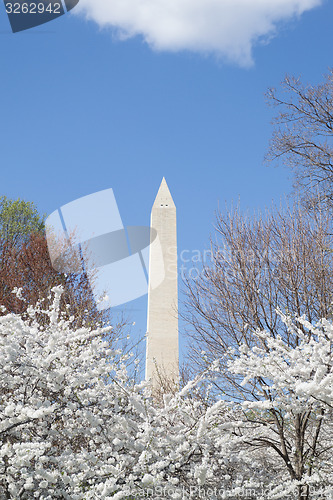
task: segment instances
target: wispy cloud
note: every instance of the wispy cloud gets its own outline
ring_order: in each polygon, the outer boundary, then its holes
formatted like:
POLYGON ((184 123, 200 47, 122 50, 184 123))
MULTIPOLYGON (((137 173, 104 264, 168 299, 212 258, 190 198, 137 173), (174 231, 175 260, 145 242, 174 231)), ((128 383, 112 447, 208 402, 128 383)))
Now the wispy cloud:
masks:
POLYGON ((243 66, 252 65, 252 51, 255 44, 263 40, 267 40, 276 33, 280 23, 299 16, 305 12, 321 4, 323 0, 81 0, 78 11, 84 14, 87 18, 95 21, 102 27, 111 27, 115 29, 118 36, 124 39, 139 35, 154 49, 158 50, 171 51, 187 50, 204 53, 214 53, 223 58, 243 66))

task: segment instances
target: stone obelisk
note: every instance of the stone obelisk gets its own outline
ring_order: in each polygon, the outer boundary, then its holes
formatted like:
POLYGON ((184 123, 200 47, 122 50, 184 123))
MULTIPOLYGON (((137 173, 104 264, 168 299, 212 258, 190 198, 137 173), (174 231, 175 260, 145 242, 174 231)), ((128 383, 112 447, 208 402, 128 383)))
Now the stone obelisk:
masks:
POLYGON ((147 332, 146 367, 146 380, 151 380, 153 388, 161 385, 161 381, 167 381, 177 385, 179 378, 178 314, 177 253, 176 207, 164 177, 163 179, 151 211, 151 240, 153 240, 153 231, 156 231, 160 245, 150 244, 148 304, 147 332), (164 271, 164 279, 156 288, 154 282, 159 282, 160 273, 164 271))

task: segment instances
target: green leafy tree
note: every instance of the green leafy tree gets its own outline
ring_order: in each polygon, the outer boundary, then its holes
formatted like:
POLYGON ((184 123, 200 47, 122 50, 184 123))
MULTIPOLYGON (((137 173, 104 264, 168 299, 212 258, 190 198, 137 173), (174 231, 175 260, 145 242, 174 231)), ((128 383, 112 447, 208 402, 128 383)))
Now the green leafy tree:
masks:
POLYGON ((20 199, 14 200, 10 199, 3 195, 0 199, 0 237, 2 241, 10 242, 15 245, 20 245, 28 240, 32 233, 44 233, 44 225, 45 215, 41 215, 33 202, 25 201, 20 199))

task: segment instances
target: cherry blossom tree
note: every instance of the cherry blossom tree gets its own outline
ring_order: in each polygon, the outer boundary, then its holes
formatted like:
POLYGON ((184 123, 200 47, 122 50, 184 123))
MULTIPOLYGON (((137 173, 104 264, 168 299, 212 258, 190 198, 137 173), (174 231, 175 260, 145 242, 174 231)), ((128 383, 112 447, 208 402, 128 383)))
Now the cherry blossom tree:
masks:
POLYGON ((282 471, 271 483, 271 491, 267 498, 286 498, 293 492, 297 492, 297 499, 332 498, 333 486, 333 476, 331 450, 333 443, 333 354, 332 350, 333 334, 333 324, 326 320, 320 320, 315 327, 302 317, 296 322, 280 312, 281 317, 291 335, 300 341, 294 346, 288 345, 281 336, 273 337, 270 332, 257 330, 256 334, 257 344, 250 349, 244 344, 233 360, 229 362, 230 371, 243 377, 242 385, 248 388, 248 399, 242 403, 246 424, 242 433, 245 442, 251 448, 268 450, 279 458, 279 463, 284 466, 289 478, 282 471))
POLYGON ((208 408, 187 395, 198 381, 191 384, 176 395, 165 396, 163 404, 158 408, 153 404, 149 390, 144 383, 136 384, 126 374, 127 356, 115 351, 103 339, 107 328, 73 327, 74 318, 66 319, 66 315, 60 311, 62 287, 55 287, 52 305, 43 309, 43 302, 28 307, 24 315, 9 313, 0 317, 0 497, 13 499, 54 498, 69 499, 124 498, 142 493, 147 488, 172 490, 173 498, 182 498, 182 490, 213 485, 217 474, 227 473, 228 461, 224 459, 225 447, 229 446, 228 429, 222 435, 216 424, 222 425, 230 411, 227 403, 221 401, 208 408), (44 315, 48 320, 40 322, 40 315, 44 315))
POLYGON ((201 393, 206 373, 199 375, 177 393, 166 394, 157 402, 152 398, 149 386, 144 382, 136 383, 129 377, 126 368, 128 354, 121 354, 105 341, 106 328, 93 328, 89 325, 75 326, 74 318, 68 318, 60 306, 63 289, 59 286, 53 289, 53 299, 48 307, 42 301, 20 314, 2 312, 0 325, 0 499, 53 499, 94 500, 147 498, 194 499, 209 498, 213 500, 229 498, 254 500, 330 498, 333 481, 331 450, 332 444, 333 369, 332 358, 333 325, 324 319, 315 326, 300 318, 298 325, 280 313, 290 333, 300 341, 294 345, 287 344, 280 338, 262 330, 254 332, 255 343, 251 348, 243 344, 238 351, 230 351, 227 364, 217 358, 206 372, 220 377, 220 371, 227 369, 238 376, 251 396, 241 402, 225 397, 213 400, 210 386, 206 384, 206 397, 196 397, 196 390, 201 393))

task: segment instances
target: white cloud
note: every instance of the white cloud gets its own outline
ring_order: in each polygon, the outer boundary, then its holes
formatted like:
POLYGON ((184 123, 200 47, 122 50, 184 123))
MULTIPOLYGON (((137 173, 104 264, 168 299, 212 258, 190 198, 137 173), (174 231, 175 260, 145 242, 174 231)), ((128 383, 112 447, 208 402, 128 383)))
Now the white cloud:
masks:
POLYGON ((150 46, 157 50, 175 51, 184 50, 206 53, 213 53, 244 66, 252 64, 252 49, 255 43, 261 40, 266 40, 276 33, 277 26, 280 22, 289 20, 321 4, 323 0, 81 0, 76 11, 83 13, 87 18, 95 21, 102 27, 114 27, 121 38, 126 38, 141 35, 150 46))

